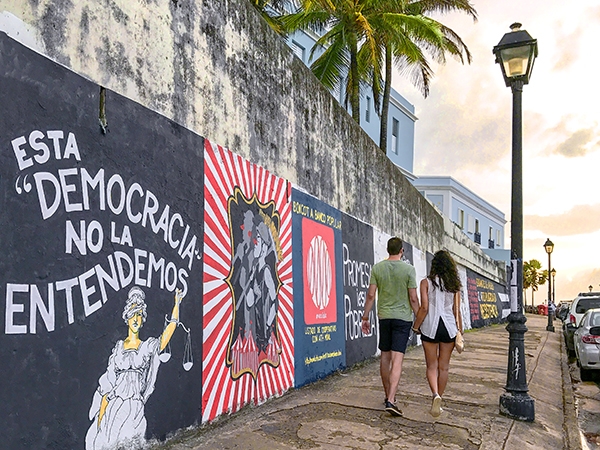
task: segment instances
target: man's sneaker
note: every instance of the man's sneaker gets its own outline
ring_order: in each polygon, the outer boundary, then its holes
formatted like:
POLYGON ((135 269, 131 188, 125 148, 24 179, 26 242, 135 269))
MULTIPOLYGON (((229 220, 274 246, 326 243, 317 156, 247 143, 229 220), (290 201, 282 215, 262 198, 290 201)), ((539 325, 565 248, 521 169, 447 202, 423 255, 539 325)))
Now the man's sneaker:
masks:
POLYGON ((442 403, 442 398, 438 395, 436 395, 433 400, 431 408, 430 413, 433 417, 439 417, 442 411, 441 405, 442 403))
POLYGON ((402 411, 394 404, 386 400, 385 405, 385 410, 391 414, 391 415, 398 416, 402 416, 402 411))

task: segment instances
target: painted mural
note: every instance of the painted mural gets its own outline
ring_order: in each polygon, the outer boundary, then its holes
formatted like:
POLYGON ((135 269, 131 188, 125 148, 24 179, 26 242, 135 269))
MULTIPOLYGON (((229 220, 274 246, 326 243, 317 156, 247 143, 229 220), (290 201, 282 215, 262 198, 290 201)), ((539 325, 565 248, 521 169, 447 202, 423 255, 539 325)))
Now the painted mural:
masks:
POLYGON ((36 448, 111 449, 130 442, 142 443, 151 438, 165 439, 166 434, 200 421, 199 407, 188 399, 200 398, 202 381, 201 360, 202 325, 203 147, 204 139, 167 119, 111 91, 107 91, 0 33, 0 186, 0 289, 3 327, 0 339, 1 418, 0 437, 2 447, 16 450, 36 448), (106 120, 101 127, 97 119, 101 111, 106 120))
POLYGON ((179 307, 183 298, 180 291, 176 291, 173 309, 170 318, 165 320, 165 326, 160 337, 150 337, 145 340, 140 339, 139 333, 147 318, 147 308, 144 291, 136 285, 130 291, 121 317, 128 326, 128 334, 126 338, 117 342, 109 358, 106 372, 100 377, 98 390, 95 392, 89 415, 92 422, 86 435, 86 450, 114 449, 124 445, 134 448, 143 447, 147 425, 144 409, 146 403, 154 390, 161 362, 168 362, 171 356, 170 341, 177 327, 181 326, 187 333, 187 340, 184 353, 183 368, 188 372, 193 366, 190 331, 179 319, 179 307))
POLYGON ((292 193, 293 205, 293 246, 295 250, 294 266, 295 356, 295 386, 301 386, 319 379, 345 366, 345 346, 343 286, 342 238, 341 234, 342 222, 340 212, 311 196, 294 189, 292 193))
POLYGON ((481 276, 470 269, 466 269, 467 275, 467 291, 470 315, 471 326, 475 328, 487 326, 493 323, 501 323, 510 313, 510 302, 506 287, 481 276))
POLYGON ((343 251, 342 255, 344 290, 344 322, 346 346, 346 365, 351 366, 358 362, 373 356, 377 353, 378 339, 378 323, 374 309, 370 311, 371 334, 367 335, 363 334, 361 326, 367 292, 369 285, 371 270, 374 261, 373 238, 373 228, 369 225, 343 213, 342 215, 342 229, 343 251))
POLYGON ((271 174, 263 168, 252 164, 228 150, 205 140, 205 184, 206 188, 205 209, 204 272, 204 352, 206 356, 203 362, 204 382, 202 400, 204 421, 209 421, 225 412, 234 412, 250 402, 259 403, 272 396, 281 394, 294 385, 293 311, 291 188, 288 182, 271 174))

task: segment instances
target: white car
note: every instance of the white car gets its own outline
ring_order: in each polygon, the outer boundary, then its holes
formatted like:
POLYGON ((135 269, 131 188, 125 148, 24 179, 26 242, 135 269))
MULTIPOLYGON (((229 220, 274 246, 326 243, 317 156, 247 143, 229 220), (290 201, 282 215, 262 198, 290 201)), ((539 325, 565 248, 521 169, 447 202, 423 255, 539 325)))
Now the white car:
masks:
POLYGON ((579 325, 574 334, 574 342, 575 352, 580 371, 582 381, 586 381, 590 380, 593 370, 600 374, 600 308, 594 309, 589 309, 583 316, 579 325))
POLYGON ((579 327, 583 316, 587 310, 595 308, 600 308, 600 292, 588 292, 586 293, 580 293, 573 301, 571 305, 568 317, 563 323, 563 332, 567 350, 571 356, 574 354, 574 343, 573 339, 575 330, 579 327))

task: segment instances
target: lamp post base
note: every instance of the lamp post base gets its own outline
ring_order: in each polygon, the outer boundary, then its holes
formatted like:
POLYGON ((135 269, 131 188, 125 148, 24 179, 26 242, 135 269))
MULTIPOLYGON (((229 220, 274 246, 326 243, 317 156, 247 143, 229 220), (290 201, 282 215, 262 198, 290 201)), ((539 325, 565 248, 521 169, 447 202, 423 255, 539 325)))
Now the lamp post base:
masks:
POLYGON ((519 394, 505 393, 501 395, 499 403, 500 410, 500 414, 516 420, 527 422, 533 422, 535 418, 535 400, 530 397, 527 393, 519 394))

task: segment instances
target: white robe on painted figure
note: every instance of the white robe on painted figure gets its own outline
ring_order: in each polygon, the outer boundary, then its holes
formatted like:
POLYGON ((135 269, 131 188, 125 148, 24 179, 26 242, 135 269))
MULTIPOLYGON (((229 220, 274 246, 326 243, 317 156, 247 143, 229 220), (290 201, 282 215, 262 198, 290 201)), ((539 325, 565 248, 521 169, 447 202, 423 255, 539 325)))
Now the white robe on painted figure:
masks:
POLYGON ((99 387, 95 393, 89 413, 89 418, 93 421, 86 435, 86 450, 112 450, 122 445, 141 447, 145 441, 145 434, 147 423, 144 412, 144 405, 154 389, 159 365, 160 340, 156 338, 149 338, 140 344, 138 349, 124 349, 122 339, 117 342, 109 359, 107 370, 99 379, 99 387), (99 427, 98 416, 103 395, 107 395, 108 405, 99 427))

